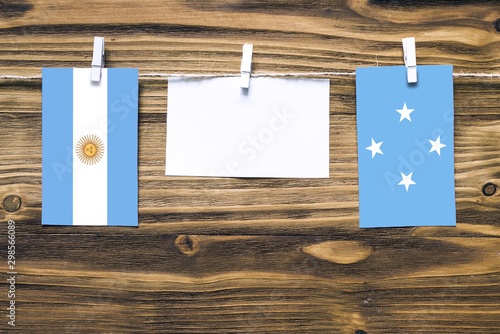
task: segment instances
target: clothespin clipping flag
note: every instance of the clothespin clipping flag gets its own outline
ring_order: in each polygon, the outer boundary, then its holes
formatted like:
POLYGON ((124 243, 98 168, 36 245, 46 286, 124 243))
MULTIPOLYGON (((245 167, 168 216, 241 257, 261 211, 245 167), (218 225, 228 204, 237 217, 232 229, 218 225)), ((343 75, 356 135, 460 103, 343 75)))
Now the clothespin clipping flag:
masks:
POLYGON ((407 68, 403 66, 360 68, 356 71, 357 120, 360 227, 433 226, 455 226, 456 219, 454 183, 454 135, 453 76, 451 64, 440 66, 418 66, 418 82, 412 84, 407 77, 407 68))
POLYGON ((43 68, 42 73, 42 225, 105 225, 138 226, 138 212, 137 208, 138 196, 137 154, 138 132, 138 69, 43 68))

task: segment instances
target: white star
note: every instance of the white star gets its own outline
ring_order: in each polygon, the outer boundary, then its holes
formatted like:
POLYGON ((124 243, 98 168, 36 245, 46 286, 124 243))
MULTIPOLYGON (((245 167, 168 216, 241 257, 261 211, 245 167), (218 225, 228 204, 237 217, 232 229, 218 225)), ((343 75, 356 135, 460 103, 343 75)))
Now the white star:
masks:
POLYGON ((405 175, 405 174, 401 172, 402 180, 398 185, 404 185, 407 193, 410 185, 414 185, 416 184, 411 178, 413 173, 412 171, 409 175, 405 175))
POLYGON ((410 121, 410 122, 412 121, 410 115, 414 110, 415 109, 408 109, 405 101, 403 108, 404 109, 397 109, 396 111, 401 114, 400 121, 400 122, 404 119, 406 119, 410 121))
POLYGON ((448 146, 446 145, 441 143, 440 140, 440 136, 437 137, 436 141, 429 140, 432 146, 429 152, 429 153, 435 151, 437 152, 440 157, 440 152, 441 148, 448 146))
POLYGON ((383 141, 376 143, 372 137, 371 142, 371 146, 367 147, 366 148, 366 149, 371 151, 372 153, 372 160, 377 153, 382 154, 384 154, 383 153, 380 148, 381 144, 382 146, 383 141))

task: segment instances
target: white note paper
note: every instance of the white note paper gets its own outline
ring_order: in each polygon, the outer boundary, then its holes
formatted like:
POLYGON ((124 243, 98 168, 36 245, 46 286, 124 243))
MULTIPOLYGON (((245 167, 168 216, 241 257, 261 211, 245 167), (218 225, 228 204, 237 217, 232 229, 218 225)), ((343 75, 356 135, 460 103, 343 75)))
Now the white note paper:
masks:
POLYGON ((168 84, 167 137, 166 152, 166 175, 185 176, 296 178, 329 178, 329 80, 319 79, 298 79, 252 78, 249 90, 240 88, 238 77, 200 79, 170 78, 168 84))

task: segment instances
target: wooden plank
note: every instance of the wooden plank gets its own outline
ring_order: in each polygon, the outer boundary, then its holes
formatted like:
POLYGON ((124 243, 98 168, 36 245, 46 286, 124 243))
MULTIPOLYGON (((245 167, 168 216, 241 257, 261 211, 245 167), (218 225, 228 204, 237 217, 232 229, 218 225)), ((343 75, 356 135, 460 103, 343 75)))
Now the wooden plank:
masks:
POLYGON ((373 230, 359 233, 357 239, 340 240, 336 237, 250 236, 217 236, 195 235, 174 237, 142 229, 100 239, 102 232, 63 234, 55 232, 23 234, 19 247, 23 252, 18 256, 30 260, 24 261, 20 292, 19 322, 28 327, 35 326, 42 331, 51 327, 63 331, 84 331, 89 328, 100 332, 112 328, 117 331, 160 331, 170 333, 248 332, 297 333, 322 331, 348 333, 361 329, 371 332, 403 332, 476 333, 495 330, 500 324, 498 320, 498 283, 500 264, 497 259, 500 229, 496 228, 496 237, 482 235, 480 243, 469 237, 376 236, 373 230), (44 242, 43 250, 37 247, 37 242, 44 242), (191 246, 184 247, 187 237, 191 246), (61 248, 66 250, 64 256, 59 252, 61 248))
POLYGON ((1 49, 0 54, 1 68, 17 73, 39 73, 41 66, 88 66, 92 45, 88 37, 99 34, 107 36, 108 67, 137 66, 141 71, 195 72, 238 72, 242 42, 254 42, 254 71, 300 71, 353 70, 359 66, 402 64, 401 38, 411 34, 417 38, 417 58, 419 64, 452 63, 459 72, 476 72, 499 73, 498 51, 500 38, 494 24, 498 17, 499 8, 495 0, 482 1, 480 6, 463 1, 443 2, 438 6, 419 2, 415 4, 404 1, 372 1, 354 0, 347 3, 333 3, 326 1, 280 1, 276 2, 252 1, 218 1, 190 2, 154 0, 145 5, 128 1, 116 1, 104 3, 97 1, 83 1, 57 4, 41 1, 11 11, 11 17, 0 22, 1 49))
MULTIPOLYGON (((159 1, 135 2, 122 0, 65 2, 16 0, 0 3, 0 208, 0 222, 16 221, 16 325, 21 332, 268 333, 492 333, 500 331, 500 260, 500 191, 494 188, 500 184, 500 79, 477 74, 500 74, 500 8, 496 0, 455 1, 357 0, 344 1, 262 0, 159 1), (341 72, 330 77, 330 179, 232 179, 164 176, 167 93, 167 78, 144 77, 152 73, 238 74, 243 43, 254 43, 254 73, 294 73, 341 72), (403 65, 401 37, 416 36, 418 65, 452 63, 456 74, 476 73, 454 78, 455 110, 455 172, 458 227, 423 227, 359 230, 355 103, 355 76, 342 76, 361 66, 403 65), (41 79, 4 79, 3 75, 40 76, 42 67, 89 67, 94 35, 106 36, 107 67, 138 67, 140 71, 139 158, 139 228, 41 227, 41 79)), ((0 274, 1 305, 6 308, 7 274, 0 274)), ((0 324, 0 332, 9 330, 6 316, 0 324)), ((5 245, 7 228, 0 229, 5 245)))

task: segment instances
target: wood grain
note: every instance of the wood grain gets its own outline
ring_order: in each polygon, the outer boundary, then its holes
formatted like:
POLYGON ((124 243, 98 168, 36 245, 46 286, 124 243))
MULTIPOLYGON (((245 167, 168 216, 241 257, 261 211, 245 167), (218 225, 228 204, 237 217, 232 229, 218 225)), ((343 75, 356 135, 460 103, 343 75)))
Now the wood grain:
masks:
MULTIPOLYGON (((17 276, 16 281, 16 330, 25 333, 137 333, 491 333, 500 332, 500 189, 500 93, 499 78, 455 77, 455 172, 458 227, 454 228, 425 227, 359 230, 354 77, 332 76, 330 94, 330 179, 231 179, 164 176, 167 92, 168 86, 165 78, 140 78, 139 151, 139 228, 41 227, 41 80, 0 80, 0 222, 16 221, 17 276)), ((339 1, 265 0, 183 0, 136 2, 127 0, 63 2, 16 0, 0 3, 0 75, 40 76, 42 67, 89 67, 94 35, 106 36, 107 67, 138 67, 141 73, 239 73, 242 43, 254 43, 253 72, 288 72, 353 71, 360 66, 402 65, 401 38, 413 36, 417 39, 417 64, 454 64, 454 73, 500 73, 500 34, 498 28, 500 6, 496 0, 455 1, 357 0, 339 1)), ((6 274, 2 274, 0 331, 12 330, 7 324, 6 274)), ((6 223, 0 231, 2 261, 6 261, 6 223)))

